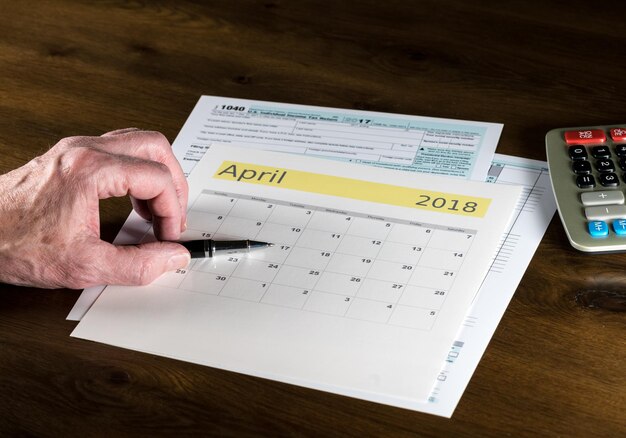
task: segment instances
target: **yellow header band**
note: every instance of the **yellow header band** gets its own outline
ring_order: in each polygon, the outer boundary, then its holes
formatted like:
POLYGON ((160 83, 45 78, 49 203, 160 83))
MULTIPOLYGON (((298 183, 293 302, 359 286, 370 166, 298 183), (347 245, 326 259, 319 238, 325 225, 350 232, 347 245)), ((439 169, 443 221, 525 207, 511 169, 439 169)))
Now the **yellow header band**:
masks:
POLYGON ((270 186, 353 199, 430 211, 474 217, 484 217, 492 199, 417 189, 374 182, 302 171, 229 161, 224 161, 212 178, 270 186))

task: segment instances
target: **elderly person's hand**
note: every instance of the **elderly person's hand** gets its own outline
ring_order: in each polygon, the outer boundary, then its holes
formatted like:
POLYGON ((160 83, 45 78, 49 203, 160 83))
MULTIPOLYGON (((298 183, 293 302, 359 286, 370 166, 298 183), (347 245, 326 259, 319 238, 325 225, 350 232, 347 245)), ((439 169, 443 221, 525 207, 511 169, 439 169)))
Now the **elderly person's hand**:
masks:
POLYGON ((166 271, 185 267, 190 259, 189 252, 180 244, 165 241, 178 239, 185 227, 188 186, 181 168, 173 155, 168 140, 161 133, 127 129, 112 132, 99 137, 73 137, 62 139, 46 153, 23 166, 0 177, 0 282, 49 288, 80 288, 102 284, 119 284, 132 285, 147 284, 166 271), (162 241, 130 246, 116 246, 100 240, 99 199, 128 195, 130 194, 134 208, 145 219, 152 220, 157 238, 162 241))

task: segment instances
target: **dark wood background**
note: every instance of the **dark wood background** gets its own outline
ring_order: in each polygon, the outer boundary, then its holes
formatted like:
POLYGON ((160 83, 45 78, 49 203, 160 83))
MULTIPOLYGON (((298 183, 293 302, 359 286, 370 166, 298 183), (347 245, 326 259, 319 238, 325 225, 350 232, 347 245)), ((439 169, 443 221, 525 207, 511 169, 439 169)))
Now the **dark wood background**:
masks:
MULTIPOLYGON (((554 127, 626 123, 626 6, 620 1, 384 1, 56 1, 0 1, 0 172, 21 166, 67 135, 93 135, 128 126, 160 130, 172 141, 200 95, 205 94, 316 105, 497 122, 505 126, 497 152, 544 160, 544 134, 554 127)), ((192 434, 234 436, 412 436, 626 436, 625 322, 626 254, 587 256, 570 248, 559 221, 554 219, 451 420, 69 338, 75 323, 64 320, 80 291, 31 289, 0 285, 0 436, 102 436, 192 434)), ((112 240, 131 209, 127 199, 103 202, 103 237, 112 240)))

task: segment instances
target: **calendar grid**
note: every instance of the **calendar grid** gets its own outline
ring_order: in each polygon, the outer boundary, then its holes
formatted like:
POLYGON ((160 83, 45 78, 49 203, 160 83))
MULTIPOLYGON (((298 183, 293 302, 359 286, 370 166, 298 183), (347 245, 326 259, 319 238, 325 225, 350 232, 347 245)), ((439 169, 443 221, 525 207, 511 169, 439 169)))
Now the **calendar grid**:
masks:
MULTIPOLYGON (((351 222, 343 236, 342 239, 346 237, 345 236, 349 234, 350 230, 350 229, 354 223, 354 221, 351 221, 351 222)), ((345 311, 344 315, 349 313, 348 312, 350 311, 350 307, 351 307, 354 300, 350 300, 348 305, 345 311)), ((358 292, 362 284, 362 281, 357 287, 355 291, 355 297, 358 296, 358 292)), ((371 268, 371 266, 369 266, 363 277, 366 277, 368 272, 371 268)), ((388 318, 387 319, 385 322, 387 322, 388 318)))
MULTIPOLYGON (((183 237, 187 239, 204 238, 222 239, 245 238, 273 242, 276 246, 241 257, 237 255, 195 260, 185 269, 164 275, 156 281, 162 286, 270 305, 422 330, 430 330, 456 279, 456 275, 476 235, 476 231, 381 217, 282 201, 205 190, 195 200, 188 214, 188 228, 183 237)), ((155 239, 150 234, 145 239, 155 239)))
MULTIPOLYGON (((406 291, 409 283, 407 281, 407 283, 400 285, 403 286, 403 289, 398 300, 398 303, 401 299, 402 301, 402 296, 404 295, 404 291, 406 291)), ((430 235, 427 242, 426 243, 426 247, 430 241, 431 237, 432 238, 432 233, 429 233, 431 236, 430 235)), ((412 276, 414 275, 413 273, 412 276)), ((420 258, 421 260, 421 257, 420 258)))
MULTIPOLYGON (((298 240, 299 240, 301 236, 300 234, 294 243, 294 245, 297 245, 298 240)), ((306 305, 306 301, 307 301, 310 295, 307 292, 306 296, 307 295, 304 305, 306 305)), ((307 226, 310 221, 310 218, 309 218, 306 223, 307 226)), ((258 200, 259 202, 263 202, 263 201, 253 198, 253 200, 258 200)), ((275 213, 274 212, 274 210, 270 215, 268 219, 271 218, 271 214, 275 213)), ((256 237, 254 237, 258 239, 258 232, 256 237)), ((261 299, 261 303, 263 300, 263 296, 261 299)), ((265 295, 267 292, 267 291, 263 294, 265 295)))

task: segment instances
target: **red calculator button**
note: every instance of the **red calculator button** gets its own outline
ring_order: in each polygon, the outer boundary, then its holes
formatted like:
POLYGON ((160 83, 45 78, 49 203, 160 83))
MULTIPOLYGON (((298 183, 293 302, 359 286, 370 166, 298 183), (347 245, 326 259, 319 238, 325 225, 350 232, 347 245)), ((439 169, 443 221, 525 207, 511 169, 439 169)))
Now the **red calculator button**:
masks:
POLYGON ((593 144, 602 143, 606 141, 606 136, 603 130, 599 129, 588 129, 590 130, 585 130, 569 131, 565 132, 565 140, 567 144, 593 144))
POLYGON ((610 135, 614 142, 621 142, 626 141, 626 128, 612 128, 610 131, 610 135))

